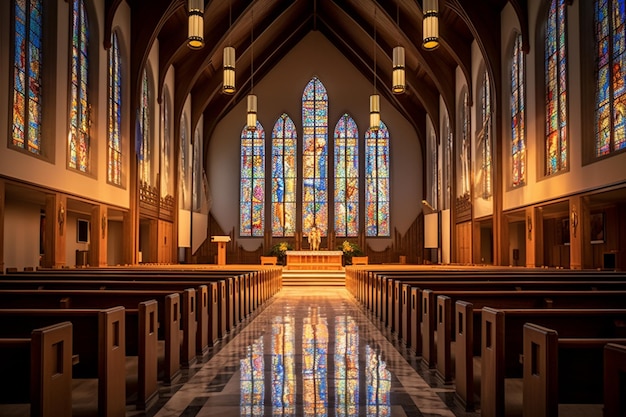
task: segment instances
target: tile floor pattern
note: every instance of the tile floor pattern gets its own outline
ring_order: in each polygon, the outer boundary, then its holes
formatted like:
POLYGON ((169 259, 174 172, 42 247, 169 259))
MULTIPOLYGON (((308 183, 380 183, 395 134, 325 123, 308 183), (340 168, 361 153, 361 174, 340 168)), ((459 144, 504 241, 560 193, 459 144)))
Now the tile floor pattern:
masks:
POLYGON ((188 370, 177 385, 162 388, 158 403, 146 412, 128 410, 127 417, 262 416, 383 416, 474 417, 478 414, 464 413, 454 404, 452 386, 438 386, 430 371, 423 369, 417 359, 393 344, 344 288, 306 287, 285 287, 268 305, 226 338, 200 363, 188 370))

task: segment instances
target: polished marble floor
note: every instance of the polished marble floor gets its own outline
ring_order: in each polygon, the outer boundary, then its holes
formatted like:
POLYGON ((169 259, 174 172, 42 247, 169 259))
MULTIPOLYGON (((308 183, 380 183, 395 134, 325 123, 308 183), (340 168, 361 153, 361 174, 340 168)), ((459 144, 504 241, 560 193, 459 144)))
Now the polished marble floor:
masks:
POLYGON ((284 287, 265 307, 226 338, 200 363, 188 370, 178 384, 161 388, 159 403, 145 412, 128 410, 127 417, 262 416, 424 416, 434 417, 477 416, 459 410, 452 399, 453 388, 449 386, 439 386, 428 370, 423 369, 417 360, 388 338, 343 287, 284 287))

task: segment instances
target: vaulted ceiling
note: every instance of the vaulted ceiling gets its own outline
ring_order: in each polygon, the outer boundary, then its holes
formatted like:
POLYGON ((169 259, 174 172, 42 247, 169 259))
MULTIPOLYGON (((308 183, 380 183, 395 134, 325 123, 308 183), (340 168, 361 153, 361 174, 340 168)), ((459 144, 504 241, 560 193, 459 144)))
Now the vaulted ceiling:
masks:
POLYGON ((422 134, 427 114, 438 121, 440 95, 449 111, 454 110, 455 69, 459 67, 471 92, 471 43, 476 40, 493 79, 496 91, 500 91, 500 12, 510 2, 521 24, 524 44, 528 50, 527 15, 527 0, 439 0, 440 47, 428 52, 421 47, 423 14, 420 0, 205 0, 204 20, 205 46, 198 51, 187 47, 187 0, 110 0, 105 0, 107 17, 105 39, 109 39, 114 14, 121 3, 126 1, 131 8, 131 85, 134 101, 138 96, 138 81, 151 48, 158 38, 160 63, 158 91, 160 97, 165 75, 170 65, 175 67, 174 120, 179 120, 184 102, 190 92, 193 96, 191 123, 194 127, 203 113, 205 138, 209 138, 218 121, 246 96, 250 89, 251 67, 251 53, 254 52, 254 79, 257 84, 309 31, 320 31, 370 80, 376 75, 378 85, 391 86, 393 48, 399 44, 405 47, 406 55, 407 93, 393 95, 389 88, 379 90, 422 134), (225 46, 235 46, 237 56, 236 65, 237 92, 233 95, 222 94, 222 53, 225 46))

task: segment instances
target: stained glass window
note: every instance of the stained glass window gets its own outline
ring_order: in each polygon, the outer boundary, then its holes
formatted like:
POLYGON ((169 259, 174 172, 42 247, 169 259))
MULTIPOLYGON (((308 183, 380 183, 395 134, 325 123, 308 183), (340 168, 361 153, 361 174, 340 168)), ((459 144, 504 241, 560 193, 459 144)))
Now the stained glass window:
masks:
POLYGON ((43 7, 41 0, 16 0, 14 10, 15 15, 14 24, 14 32, 15 36, 13 65, 14 77, 13 82, 12 145, 36 154, 41 154, 42 93, 42 68, 43 7))
POLYGON ((190 178, 189 173, 189 164, 190 160, 189 149, 189 140, 188 133, 187 118, 184 113, 181 117, 180 128, 179 159, 179 191, 180 189, 179 206, 181 209, 188 210, 191 208, 191 199, 189 182, 190 178))
POLYGON ((335 231, 337 237, 358 237, 359 227, 359 162, 358 129, 354 120, 350 115, 344 114, 337 123, 334 134, 335 164, 334 194, 335 214, 335 231))
POLYGON ((272 224, 272 235, 276 237, 285 236, 294 236, 296 228, 296 208, 297 160, 297 134, 294 122, 287 114, 283 114, 276 122, 272 134, 272 158, 271 165, 272 184, 271 188, 272 204, 271 218, 272 224))
POLYGON ((470 145, 471 141, 470 136, 470 122, 469 99, 467 90, 465 90, 462 95, 460 102, 459 115, 459 121, 460 129, 457 146, 459 154, 459 174, 458 179, 459 183, 457 185, 458 189, 457 194, 459 196, 469 196, 470 190, 470 165, 471 149, 470 145))
POLYGON ((595 156, 602 156, 626 148, 626 55, 625 0, 595 0, 595 38, 597 66, 595 125, 595 156))
POLYGON ((429 134, 428 149, 429 157, 428 166, 429 170, 428 177, 428 185, 430 194, 429 201, 435 208, 438 208, 439 195, 438 192, 439 177, 438 172, 438 148, 436 135, 433 129, 429 134))
POLYGON ((545 172, 547 176, 567 169, 568 138, 567 133, 567 60, 566 37, 566 0, 551 0, 546 27, 545 44, 545 72, 546 94, 546 145, 545 149, 546 155, 546 163, 545 172))
POLYGON ((480 154, 480 181, 479 185, 481 189, 480 195, 484 199, 490 198, 492 194, 492 150, 490 121, 491 115, 490 83, 487 71, 484 70, 480 88, 480 118, 482 127, 480 132, 477 135, 477 141, 480 154))
POLYGON ((244 127, 241 134, 241 158, 240 211, 240 235, 247 237, 261 237, 264 235, 265 177, 265 133, 261 124, 257 121, 256 130, 251 131, 244 127))
POLYGON ((303 222, 302 233, 307 236, 311 228, 314 224, 321 230, 322 236, 326 236, 328 225, 328 192, 327 188, 328 182, 327 176, 328 140, 328 96, 325 88, 319 78, 315 77, 306 85, 302 98, 303 146, 303 163, 302 184, 303 188, 302 207, 303 222))
POLYGON ((140 181, 145 184, 151 184, 151 153, 152 149, 151 142, 151 115, 150 111, 152 99, 152 90, 148 75, 148 71, 144 70, 141 83, 141 101, 138 113, 138 124, 139 126, 136 140, 139 145, 138 153, 140 181))
POLYGON ((121 94, 122 83, 121 60, 118 37, 114 31, 111 36, 111 46, 108 52, 108 58, 109 62, 108 69, 108 127, 108 161, 107 178, 108 182, 117 185, 121 185, 122 165, 121 130, 121 105, 122 101, 121 94))
POLYGON ((511 70, 511 128, 512 186, 517 187, 525 184, 526 180, 526 148, 525 125, 525 56, 522 47, 522 35, 518 34, 515 39, 514 43, 511 70))
POLYGON ((90 117, 91 108, 88 95, 88 48, 89 32, 87 14, 83 0, 74 0, 72 14, 72 47, 70 94, 70 132, 68 140, 69 152, 69 167, 84 172, 88 172, 90 168, 90 159, 91 141, 89 130, 91 122, 90 117))
POLYGON ((194 133, 192 152, 192 206, 192 211, 197 212, 201 212, 202 200, 203 174, 202 161, 203 163, 203 143, 201 139, 199 129, 196 129, 194 133))
POLYGON ((172 150, 171 125, 171 102, 169 90, 166 86, 163 93, 162 110, 162 131, 161 150, 159 158, 161 164, 160 171, 159 171, 161 198, 173 195, 172 166, 171 160, 172 150))
POLYGON ((381 121, 378 131, 367 130, 365 134, 365 208, 366 216, 365 220, 366 236, 370 237, 379 236, 390 236, 389 209, 390 178, 389 171, 389 133, 386 125, 381 121))
POLYGON ((444 144, 443 149, 444 155, 443 172, 444 172, 443 179, 443 209, 449 209, 450 207, 452 172, 452 163, 453 159, 452 156, 453 146, 452 141, 453 139, 448 115, 447 112, 444 116, 442 135, 442 141, 444 144))

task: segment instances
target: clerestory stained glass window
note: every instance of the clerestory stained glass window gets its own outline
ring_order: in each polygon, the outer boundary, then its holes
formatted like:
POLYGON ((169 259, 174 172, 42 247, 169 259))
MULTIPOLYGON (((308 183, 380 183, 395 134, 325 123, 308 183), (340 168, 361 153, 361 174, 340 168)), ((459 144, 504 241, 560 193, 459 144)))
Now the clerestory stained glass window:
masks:
POLYGON ((152 90, 148 75, 148 71, 144 70, 141 83, 141 101, 138 113, 138 128, 136 141, 138 145, 139 171, 140 181, 145 184, 151 184, 151 161, 152 157, 151 134, 151 113, 150 111, 152 99, 152 90))
POLYGON ((70 132, 68 140, 69 152, 69 167, 82 172, 89 172, 90 166, 91 139, 89 130, 91 122, 90 118, 91 108, 88 93, 88 70, 89 60, 88 51, 89 31, 87 13, 83 0, 73 0, 71 29, 72 39, 71 46, 72 50, 70 90, 70 132))
POLYGON ((307 236, 313 224, 321 230, 322 236, 326 235, 328 227, 328 180, 327 176, 328 164, 328 98, 326 89, 318 78, 314 77, 305 87, 302 99, 303 145, 303 165, 302 182, 303 192, 302 201, 303 221, 302 232, 307 236))
POLYGON ((265 199, 265 133, 261 124, 257 120, 256 130, 251 131, 244 127, 241 134, 241 157, 240 162, 241 181, 240 190, 240 235, 247 237, 261 237, 264 235, 265 199))
POLYGON ((111 46, 108 52, 108 114, 108 137, 107 178, 108 182, 117 185, 121 185, 122 175, 122 158, 121 135, 122 77, 121 60, 118 36, 114 31, 111 37, 111 46))
POLYGON ((486 69, 483 73, 480 89, 480 118, 482 127, 476 138, 478 144, 480 159, 480 169, 481 177, 478 184, 481 190, 480 195, 483 199, 489 199, 492 195, 492 155, 491 114, 491 97, 490 82, 486 69))
POLYGON ((358 129, 355 121, 350 115, 344 114, 339 120, 335 128, 334 137, 334 158, 335 168, 334 191, 335 219, 335 231, 337 237, 358 237, 359 225, 359 162, 358 129))
POLYGON ((545 73, 546 95, 546 144, 545 149, 546 159, 545 174, 550 175, 567 169, 568 140, 567 123, 568 106, 567 101, 567 59, 566 36, 567 23, 566 16, 566 0, 551 0, 546 27, 545 42, 545 73))
POLYGON ((389 133, 387 127, 381 119, 379 129, 375 131, 368 129, 365 134, 365 226, 366 236, 370 237, 390 235, 389 211, 390 180, 389 169, 389 133))
POLYGON ((595 103, 595 156, 599 157, 626 148, 626 55, 625 0, 596 0, 594 18, 597 72, 595 103))
POLYGON ((275 124, 272 134, 272 156, 271 167, 272 183, 271 187, 272 205, 271 217, 272 235, 276 237, 285 236, 294 236, 296 228, 296 209, 297 161, 297 134, 294 122, 287 114, 282 114, 275 124))
POLYGON ((526 181, 526 147, 525 124, 525 56, 522 46, 522 35, 518 33, 514 42, 511 69, 511 148, 512 187, 516 187, 524 185, 526 181))
POLYGON ((43 33, 43 6, 41 0, 16 0, 14 4, 14 36, 13 81, 12 146, 26 150, 35 154, 41 154, 42 95, 42 63, 43 53, 42 49, 43 33))

